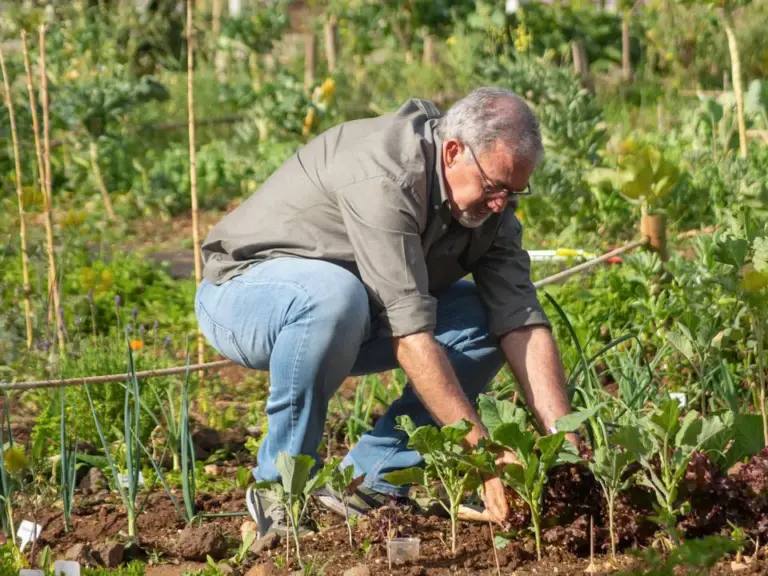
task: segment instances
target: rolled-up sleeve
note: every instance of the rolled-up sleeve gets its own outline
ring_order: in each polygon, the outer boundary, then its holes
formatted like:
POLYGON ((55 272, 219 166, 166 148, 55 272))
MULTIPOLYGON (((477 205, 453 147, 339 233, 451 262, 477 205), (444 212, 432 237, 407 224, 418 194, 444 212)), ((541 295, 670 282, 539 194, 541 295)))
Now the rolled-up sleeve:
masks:
POLYGON ((504 214, 495 239, 487 252, 477 263, 471 272, 487 310, 491 332, 498 336, 521 327, 533 325, 543 325, 551 328, 551 324, 538 299, 530 275, 530 257, 522 247, 522 226, 512 210, 508 209, 504 214))
POLYGON ((381 334, 397 337, 419 332, 435 330, 437 302, 428 292, 428 275, 419 232, 419 225, 422 201, 416 193, 402 187, 386 177, 376 177, 346 186, 337 192, 338 203, 362 281, 375 305, 380 311, 381 334))

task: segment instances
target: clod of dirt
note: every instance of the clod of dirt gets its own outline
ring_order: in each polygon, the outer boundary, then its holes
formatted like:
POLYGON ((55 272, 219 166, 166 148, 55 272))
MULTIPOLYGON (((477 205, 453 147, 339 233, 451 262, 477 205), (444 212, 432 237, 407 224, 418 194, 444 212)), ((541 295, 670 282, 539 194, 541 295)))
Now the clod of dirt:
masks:
POLYGON ((371 572, 369 568, 365 564, 360 564, 344 571, 343 576, 370 576, 371 572))
POLYGON ((124 556, 125 548, 123 544, 119 542, 111 542, 107 541, 94 546, 92 553, 97 562, 108 568, 114 568, 121 564, 124 556))
POLYGON ((254 566, 249 569, 245 576, 275 576, 276 572, 273 564, 259 564, 254 566))
POLYGON ((212 464, 204 466, 204 473, 209 475, 212 476, 216 477, 220 476, 221 472, 221 470, 219 466, 214 464, 212 464))
POLYGON ((93 495, 107 489, 108 485, 107 480, 102 471, 97 467, 95 466, 90 468, 90 469, 79 485, 79 487, 84 496, 93 495))
POLYGON ((251 545, 250 550, 253 554, 258 555, 265 551, 274 549, 279 544, 280 540, 279 536, 273 533, 258 539, 251 545))
POLYGON ((183 530, 176 545, 176 551, 179 556, 186 560, 201 561, 206 561, 208 555, 215 560, 219 560, 225 557, 227 550, 227 544, 225 539, 219 528, 216 524, 210 524, 198 527, 188 527, 183 530))
POLYGON ((88 545, 84 543, 79 543, 70 547, 65 554, 65 560, 79 562, 80 564, 93 566, 97 565, 97 561, 94 558, 88 545))

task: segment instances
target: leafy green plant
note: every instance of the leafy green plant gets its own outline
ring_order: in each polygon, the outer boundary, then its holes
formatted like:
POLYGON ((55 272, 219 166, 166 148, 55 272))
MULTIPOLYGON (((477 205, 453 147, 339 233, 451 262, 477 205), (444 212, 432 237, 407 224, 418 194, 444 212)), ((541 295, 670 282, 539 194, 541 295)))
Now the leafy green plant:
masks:
MULTIPOLYGON (((292 456, 286 452, 281 452, 276 459, 276 467, 281 477, 281 482, 258 482, 254 484, 254 488, 270 490, 272 496, 283 505, 295 545, 297 558, 301 566, 305 567, 301 554, 299 532, 299 528, 302 524, 306 513, 310 495, 325 485, 332 472, 332 468, 330 464, 323 467, 312 477, 311 473, 315 462, 311 456, 305 455, 292 456)), ((287 548, 290 551, 290 542, 286 542, 287 548)))
POLYGON ((70 522, 76 484, 77 444, 77 436, 76 431, 72 436, 68 433, 72 431, 67 425, 67 407, 65 390, 63 386, 60 390, 61 421, 60 424, 60 455, 59 453, 61 471, 60 484, 60 490, 63 506, 65 532, 69 532, 71 528, 70 522))
POLYGON ((385 475, 385 480, 395 485, 416 485, 425 488, 430 497, 436 498, 441 507, 449 514, 451 522, 451 551, 455 557, 459 506, 464 495, 468 491, 476 489, 481 484, 481 471, 490 468, 489 453, 474 453, 466 446, 465 439, 473 424, 466 419, 440 428, 430 425, 416 427, 409 416, 402 416, 397 419, 399 426, 409 436, 408 447, 417 451, 424 458, 425 466, 396 470, 385 475), (433 488, 435 481, 440 483, 447 497, 447 504, 433 488))
POLYGON ((612 440, 626 449, 641 466, 637 481, 652 490, 656 498, 657 521, 666 529, 674 545, 679 545, 681 540, 676 528, 678 514, 684 513, 689 507, 688 503, 679 501, 678 492, 689 462, 695 452, 710 453, 722 453, 730 439, 729 428, 720 415, 704 417, 694 410, 688 412, 680 422, 681 408, 678 400, 668 399, 649 414, 640 418, 633 424, 623 426, 613 435, 612 440))
POLYGON ((348 505, 349 499, 363 480, 364 476, 354 478, 354 466, 348 466, 342 469, 339 464, 342 460, 337 458, 328 463, 332 470, 326 484, 334 491, 339 494, 344 510, 350 548, 354 549, 354 545, 352 531, 352 521, 349 512, 348 505))
POLYGON ((588 462, 588 466, 603 490, 606 500, 608 510, 609 530, 612 559, 616 559, 616 540, 614 532, 614 515, 616 499, 619 493, 627 489, 631 482, 631 478, 627 477, 628 466, 634 461, 633 455, 627 451, 623 451, 607 446, 601 446, 594 451, 592 460, 588 462))
POLYGON ((0 416, 0 502, 2 505, 0 508, 0 518, 3 530, 11 542, 15 545, 15 525, 13 517, 13 489, 12 480, 9 473, 11 469, 9 465, 9 455, 11 454, 6 447, 6 436, 8 439, 8 448, 13 449, 13 440, 10 426, 9 417, 8 399, 7 394, 3 391, 3 410, 0 416), (8 427, 6 432, 6 422, 8 422, 8 427))
POLYGON ((727 554, 737 550, 740 544, 732 539, 716 535, 710 535, 698 540, 687 540, 665 557, 657 549, 651 548, 638 553, 647 566, 628 571, 617 572, 617 576, 672 576, 683 573, 688 575, 703 576, 710 573, 715 564, 727 554))

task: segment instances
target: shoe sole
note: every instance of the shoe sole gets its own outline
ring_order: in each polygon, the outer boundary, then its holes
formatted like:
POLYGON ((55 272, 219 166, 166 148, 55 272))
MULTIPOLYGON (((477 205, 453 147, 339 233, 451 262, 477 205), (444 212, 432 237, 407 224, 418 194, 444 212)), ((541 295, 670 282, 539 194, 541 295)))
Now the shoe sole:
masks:
MULTIPOLYGON (((343 503, 324 489, 320 489, 313 494, 314 498, 327 509, 340 516, 346 518, 345 509, 343 503)), ((349 507, 348 506, 347 510, 350 517, 356 517, 365 516, 364 513, 349 507)))

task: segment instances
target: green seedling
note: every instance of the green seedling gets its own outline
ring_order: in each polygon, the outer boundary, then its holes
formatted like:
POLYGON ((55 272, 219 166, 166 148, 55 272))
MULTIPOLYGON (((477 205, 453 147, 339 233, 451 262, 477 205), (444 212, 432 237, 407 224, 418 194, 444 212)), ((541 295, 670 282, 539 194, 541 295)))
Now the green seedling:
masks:
POLYGON ((394 471, 385 475, 385 480, 395 485, 416 485, 426 489, 430 497, 435 498, 451 517, 451 554, 456 555, 456 541, 459 505, 465 492, 476 489, 481 483, 480 471, 490 469, 489 463, 490 453, 472 454, 465 445, 465 438, 472 428, 472 423, 466 419, 440 428, 430 425, 417 427, 408 416, 400 416, 397 422, 409 437, 408 447, 417 451, 424 457, 425 467, 415 467, 394 471), (448 498, 447 505, 443 498, 439 498, 432 487, 438 479, 448 498))
POLYGON ((731 438, 729 428, 720 416, 715 415, 705 418, 695 411, 689 411, 680 422, 681 408, 676 400, 669 399, 648 415, 641 418, 633 425, 622 426, 612 438, 615 443, 625 448, 642 467, 638 479, 639 483, 651 489, 656 497, 657 521, 666 528, 673 544, 678 547, 680 539, 676 529, 677 514, 686 512, 689 503, 678 503, 678 489, 694 452, 721 454, 731 438), (658 454, 660 472, 657 473, 655 458, 658 454))
POLYGON ((630 452, 620 450, 614 447, 601 446, 594 451, 593 460, 588 463, 588 467, 601 486, 606 499, 608 509, 609 531, 612 560, 616 560, 616 540, 614 530, 614 515, 616 498, 619 493, 627 489, 631 482, 631 478, 625 478, 629 466, 635 459, 630 452))
POLYGON ((348 533, 348 540, 350 548, 354 549, 354 545, 352 533, 352 526, 348 508, 349 499, 364 479, 364 474, 355 479, 354 475, 354 466, 348 466, 342 469, 338 467, 341 459, 335 459, 328 464, 332 467, 332 472, 328 479, 328 484, 332 490, 339 494, 345 511, 345 517, 348 533))
POLYGON ((514 452, 520 463, 507 464, 503 469, 502 480, 508 485, 528 504, 531 514, 538 558, 541 561, 541 522, 543 493, 549 470, 558 464, 569 462, 574 463, 580 461, 574 447, 565 440, 566 430, 574 430, 585 420, 591 417, 602 406, 598 405, 592 409, 570 415, 557 423, 565 429, 548 436, 539 436, 515 422, 504 423, 495 428, 491 433, 492 442, 514 452))
MULTIPOLYGON (((6 467, 6 449, 5 418, 8 414, 8 401, 7 394, 3 392, 3 416, 0 420, 0 501, 2 505, 0 508, 0 521, 2 521, 2 527, 9 540, 15 545, 15 525, 13 517, 13 509, 12 505, 13 497, 13 489, 10 476, 6 467)), ((9 447, 13 448, 13 440, 9 422, 7 435, 9 447)))
MULTIPOLYGON (((276 467, 281 477, 281 482, 259 482, 254 484, 255 489, 265 489, 271 491, 271 496, 281 503, 286 510, 286 514, 294 540, 297 557, 300 565, 304 568, 300 547, 299 530, 305 516, 310 495, 325 485, 335 466, 335 461, 327 464, 317 472, 314 476, 310 477, 315 461, 311 456, 305 455, 292 456, 285 452, 281 452, 276 459, 276 467)), ((287 541, 287 555, 290 550, 290 543, 287 541)))
POLYGON ((66 415, 67 411, 65 389, 63 386, 60 390, 61 418, 60 425, 60 460, 61 470, 60 489, 62 497, 64 518, 64 523, 65 531, 69 532, 71 528, 70 522, 76 482, 76 473, 77 451, 76 449, 77 439, 76 433, 73 439, 68 440, 66 415))

